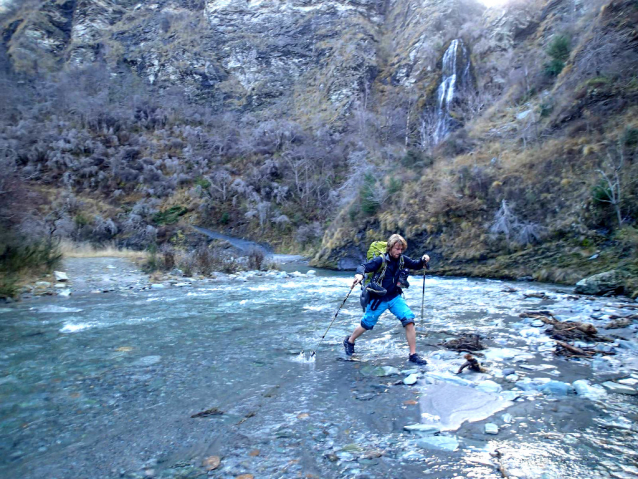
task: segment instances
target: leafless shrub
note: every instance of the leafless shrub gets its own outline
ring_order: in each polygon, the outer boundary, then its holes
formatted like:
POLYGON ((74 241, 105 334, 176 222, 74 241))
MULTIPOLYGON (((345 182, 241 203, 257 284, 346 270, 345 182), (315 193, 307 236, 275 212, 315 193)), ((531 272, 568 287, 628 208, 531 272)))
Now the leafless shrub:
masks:
POLYGON ((312 224, 306 225, 299 227, 295 235, 295 239, 300 245, 305 246, 310 243, 315 241, 323 236, 323 230, 321 226, 318 222, 313 222, 312 224))
POLYGON ((542 237, 543 229, 541 226, 530 222, 521 222, 507 203, 506 200, 502 200, 501 205, 495 216, 494 220, 489 228, 489 232, 495 237, 500 235, 504 235, 507 243, 512 244, 517 243, 521 245, 533 244, 540 241, 542 237))
POLYGON ((263 249, 259 248, 251 248, 248 254, 248 263, 247 265, 249 270, 261 270, 264 263, 265 255, 263 249))

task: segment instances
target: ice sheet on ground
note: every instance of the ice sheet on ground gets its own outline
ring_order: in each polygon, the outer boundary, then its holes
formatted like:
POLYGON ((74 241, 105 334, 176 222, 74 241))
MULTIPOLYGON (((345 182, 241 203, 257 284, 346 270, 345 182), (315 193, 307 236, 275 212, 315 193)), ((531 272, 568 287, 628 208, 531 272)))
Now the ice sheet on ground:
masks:
POLYGON ((470 387, 444 383, 434 385, 429 385, 423 388, 420 403, 421 414, 427 414, 440 417, 441 430, 455 431, 466 421, 473 422, 485 419, 500 411, 505 409, 513 404, 512 402, 501 398, 495 394, 482 392, 470 387))

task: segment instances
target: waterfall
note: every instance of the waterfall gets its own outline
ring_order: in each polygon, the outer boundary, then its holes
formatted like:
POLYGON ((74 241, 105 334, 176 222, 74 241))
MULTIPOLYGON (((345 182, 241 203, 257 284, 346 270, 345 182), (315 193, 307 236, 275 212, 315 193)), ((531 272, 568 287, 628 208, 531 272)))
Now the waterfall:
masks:
POLYGON ((436 126, 434 134, 434 144, 438 144, 449 134, 455 123, 450 113, 451 107, 455 98, 455 92, 466 85, 471 81, 470 72, 470 58, 466 47, 461 39, 454 39, 450 44, 443 57, 442 64, 442 80, 437 92, 437 98, 438 100, 436 126))

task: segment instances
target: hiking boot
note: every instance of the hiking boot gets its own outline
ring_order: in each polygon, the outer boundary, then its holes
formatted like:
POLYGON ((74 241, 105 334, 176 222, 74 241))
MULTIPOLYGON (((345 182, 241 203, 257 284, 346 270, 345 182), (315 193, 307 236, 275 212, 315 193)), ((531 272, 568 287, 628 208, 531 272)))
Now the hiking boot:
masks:
POLYGON ((427 363, 427 361, 419 356, 417 353, 415 353, 410 355, 409 356, 409 361, 418 365, 426 365, 427 363))
POLYGON ((355 346, 354 344, 349 342, 349 336, 346 336, 346 337, 343 342, 344 347, 346 355, 349 356, 353 355, 355 351, 355 346))

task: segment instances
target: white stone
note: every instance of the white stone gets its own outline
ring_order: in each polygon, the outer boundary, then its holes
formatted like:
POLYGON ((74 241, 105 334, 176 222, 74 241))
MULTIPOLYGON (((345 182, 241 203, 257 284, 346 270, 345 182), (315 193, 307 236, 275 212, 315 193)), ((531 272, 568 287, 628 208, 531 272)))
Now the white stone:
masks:
POLYGON ((607 393, 604 388, 598 385, 591 385, 588 380, 582 379, 582 380, 573 381, 572 385, 575 390, 577 395, 589 399, 596 400, 600 400, 607 396, 607 393))
POLYGON ((158 283, 153 283, 155 284, 151 284, 151 288, 154 289, 164 289, 166 285, 158 283))
POLYGON ((538 320, 538 319, 531 322, 531 326, 537 328, 543 327, 545 324, 542 320, 538 320))
POLYGON ((306 273, 308 276, 312 276, 316 275, 316 271, 314 270, 310 270, 306 273))
POLYGON ((417 441, 417 445, 422 448, 427 449, 432 449, 439 450, 448 451, 452 452, 457 450, 459 446, 458 440, 454 437, 446 436, 430 436, 421 439, 417 441))
POLYGON ((390 366, 384 366, 382 367, 385 376, 399 375, 401 373, 400 372, 397 368, 390 366))
POLYGON ((513 421, 513 417, 511 414, 507 413, 502 416, 503 421, 508 424, 512 422, 513 421))
POLYGON ((629 395, 637 395, 638 391, 631 387, 610 381, 607 381, 601 384, 611 392, 629 395))
POLYGON ((66 273, 65 272, 55 271, 54 270, 54 275, 56 280, 60 282, 63 282, 68 281, 68 277, 66 273))
POLYGON ((515 382, 519 380, 519 376, 516 374, 511 374, 505 377, 505 379, 506 381, 511 382, 515 382))
POLYGON ((490 380, 486 380, 479 383, 476 387, 477 390, 482 391, 488 393, 499 393, 502 391, 502 387, 498 384, 495 382, 490 380))
POLYGON ((520 335, 526 338, 535 337, 536 337, 540 336, 541 332, 536 328, 525 328, 520 331, 520 335))
POLYGON ((621 379, 617 381, 620 385, 621 384, 632 387, 637 385, 638 383, 638 379, 632 378, 624 378, 626 379, 621 379))
POLYGON ((496 424, 492 423, 486 423, 485 426, 485 433, 494 435, 498 434, 499 430, 498 426, 496 424))
POLYGON ((63 289, 65 290, 60 290, 57 294, 60 296, 67 297, 71 295, 71 290, 69 289, 63 289))
POLYGON ((402 380, 405 385, 411 385, 415 384, 418 380, 418 378, 417 374, 411 374, 402 380))

